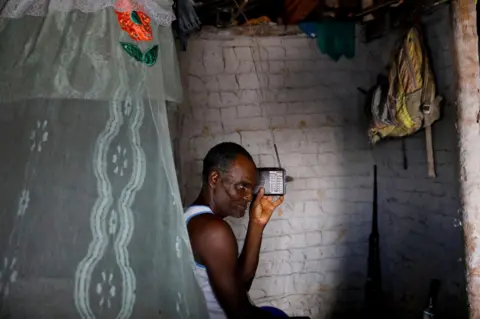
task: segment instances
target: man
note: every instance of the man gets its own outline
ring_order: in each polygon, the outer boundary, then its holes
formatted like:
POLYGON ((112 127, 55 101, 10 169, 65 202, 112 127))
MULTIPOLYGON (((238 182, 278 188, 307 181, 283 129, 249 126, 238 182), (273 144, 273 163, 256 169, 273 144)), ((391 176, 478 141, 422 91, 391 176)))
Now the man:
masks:
POLYGON ((283 201, 283 196, 275 200, 270 196, 264 196, 264 189, 260 190, 252 204, 254 188, 257 182, 257 171, 256 166, 250 154, 240 145, 233 143, 221 143, 212 148, 205 157, 203 164, 203 185, 199 196, 185 212, 188 231, 196 265, 195 274, 205 296, 210 319, 218 319, 275 318, 272 314, 254 306, 250 303, 247 293, 251 286, 258 264, 262 235, 263 231, 274 211, 283 201), (248 207, 251 202, 249 210, 250 216, 244 246, 239 257, 237 241, 232 230, 224 218, 229 216, 237 218, 243 217, 248 207))

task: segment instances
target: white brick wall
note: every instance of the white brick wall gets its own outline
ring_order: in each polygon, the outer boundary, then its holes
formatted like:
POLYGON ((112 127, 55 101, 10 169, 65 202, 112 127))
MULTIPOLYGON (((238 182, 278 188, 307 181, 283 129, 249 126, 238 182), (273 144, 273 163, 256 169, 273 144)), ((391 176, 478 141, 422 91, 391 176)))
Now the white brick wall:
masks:
MULTIPOLYGON (((309 315, 315 318, 325 318, 332 314, 358 310, 363 304, 368 236, 370 232, 373 164, 379 165, 381 236, 385 287, 391 300, 396 301, 396 312, 408 314, 411 309, 419 312, 425 301, 430 277, 434 274, 444 281, 444 298, 458 298, 443 307, 447 310, 462 308, 459 296, 463 286, 460 259, 462 255, 460 228, 453 227, 458 208, 457 188, 454 165, 456 160, 453 110, 447 110, 445 118, 434 127, 438 180, 427 180, 423 134, 407 139, 407 149, 410 166, 407 171, 403 171, 399 143, 394 140, 373 149, 368 145, 362 98, 356 87, 368 88, 388 57, 388 44, 393 40, 383 40, 366 46, 358 41, 356 58, 335 63, 320 53, 314 41, 301 36, 253 38, 205 34, 189 41, 188 52, 182 54, 181 58, 187 101, 183 108, 185 114, 181 134, 181 186, 185 203, 189 203, 197 196, 201 183, 201 161, 210 147, 222 141, 233 141, 241 144, 249 150, 259 166, 274 165, 273 137, 277 144, 283 165, 295 180, 289 184, 285 202, 273 218, 265 231, 258 272, 250 295, 256 303, 276 305, 293 315, 309 315)), ((439 91, 452 101, 449 79, 450 58, 447 45, 449 38, 439 21, 429 31, 440 81, 439 91)), ((232 220, 231 224, 241 244, 246 230, 245 220, 232 220)))

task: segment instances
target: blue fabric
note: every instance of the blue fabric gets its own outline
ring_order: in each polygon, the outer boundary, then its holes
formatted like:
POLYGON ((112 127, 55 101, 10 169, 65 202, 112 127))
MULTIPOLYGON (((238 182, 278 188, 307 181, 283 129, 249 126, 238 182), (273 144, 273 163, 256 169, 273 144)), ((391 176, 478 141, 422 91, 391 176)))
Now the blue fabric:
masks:
POLYGON ((310 38, 316 38, 317 28, 317 22, 300 22, 298 25, 299 28, 310 38))
POLYGON ((273 315, 278 318, 289 318, 289 317, 286 313, 279 309, 274 307, 265 306, 260 308, 262 309, 273 315))

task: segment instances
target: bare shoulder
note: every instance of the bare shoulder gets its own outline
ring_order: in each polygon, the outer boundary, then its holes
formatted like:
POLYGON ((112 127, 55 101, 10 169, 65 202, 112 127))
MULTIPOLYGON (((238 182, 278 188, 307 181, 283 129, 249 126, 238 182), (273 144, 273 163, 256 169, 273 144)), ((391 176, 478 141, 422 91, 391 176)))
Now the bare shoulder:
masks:
POLYGON ((198 254, 203 255, 213 250, 227 252, 231 250, 236 253, 238 248, 235 236, 231 228, 228 223, 209 214, 201 215, 194 218, 188 223, 188 230, 193 250, 198 254))

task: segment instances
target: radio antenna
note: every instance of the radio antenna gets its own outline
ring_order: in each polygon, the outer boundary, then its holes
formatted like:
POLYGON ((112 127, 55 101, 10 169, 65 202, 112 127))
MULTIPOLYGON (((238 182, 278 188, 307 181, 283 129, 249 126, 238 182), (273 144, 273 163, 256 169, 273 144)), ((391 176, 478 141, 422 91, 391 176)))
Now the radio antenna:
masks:
POLYGON ((276 143, 275 142, 274 147, 275 152, 278 165, 279 168, 282 168, 282 165, 281 164, 279 155, 276 143))

